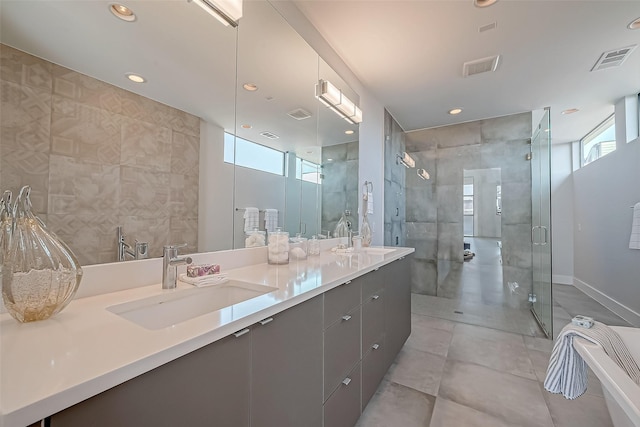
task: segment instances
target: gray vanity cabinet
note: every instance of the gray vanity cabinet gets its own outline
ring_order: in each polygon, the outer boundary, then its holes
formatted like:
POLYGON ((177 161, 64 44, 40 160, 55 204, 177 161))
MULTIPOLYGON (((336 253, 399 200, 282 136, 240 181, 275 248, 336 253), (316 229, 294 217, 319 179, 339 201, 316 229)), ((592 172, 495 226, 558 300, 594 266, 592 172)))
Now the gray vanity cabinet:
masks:
POLYGON ((91 427, 196 426, 236 427, 249 426, 250 361, 251 333, 232 335, 181 357, 51 416, 50 427, 91 427))
POLYGON ((251 427, 322 427, 323 343, 323 297, 319 296, 262 321, 252 327, 252 347, 251 351, 252 365, 251 419, 251 427))
POLYGON ((386 367, 390 367, 399 352, 409 336, 411 332, 411 284, 410 263, 408 257, 402 257, 387 265, 381 270, 385 284, 385 321, 386 367))
POLYGON ((359 362, 344 378, 338 387, 324 405, 324 427, 354 427, 361 414, 361 365, 359 362))

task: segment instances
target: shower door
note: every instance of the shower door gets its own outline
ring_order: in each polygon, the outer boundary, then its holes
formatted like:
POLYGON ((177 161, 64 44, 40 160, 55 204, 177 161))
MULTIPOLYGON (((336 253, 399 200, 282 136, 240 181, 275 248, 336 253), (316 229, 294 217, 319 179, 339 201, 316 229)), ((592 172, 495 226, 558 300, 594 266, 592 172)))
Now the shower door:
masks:
POLYGON ((532 183, 532 229, 531 233, 532 247, 533 280, 530 298, 532 305, 532 311, 542 329, 548 337, 553 337, 552 323, 553 319, 552 311, 551 264, 551 199, 550 182, 551 142, 550 113, 548 107, 538 126, 534 129, 531 147, 532 157, 531 161, 532 183))

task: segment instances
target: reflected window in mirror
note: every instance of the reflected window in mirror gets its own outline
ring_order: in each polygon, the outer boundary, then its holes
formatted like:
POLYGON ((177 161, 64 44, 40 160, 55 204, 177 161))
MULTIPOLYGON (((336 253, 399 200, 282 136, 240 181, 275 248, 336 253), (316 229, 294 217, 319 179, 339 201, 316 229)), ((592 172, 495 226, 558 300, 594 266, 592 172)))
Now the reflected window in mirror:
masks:
POLYGON ((224 161, 233 164, 282 176, 284 175, 285 153, 281 151, 240 138, 234 136, 225 132, 224 145, 224 161))
POLYGON ((298 159, 296 167, 296 178, 304 181, 316 184, 321 184, 321 166, 312 162, 302 159, 298 159))

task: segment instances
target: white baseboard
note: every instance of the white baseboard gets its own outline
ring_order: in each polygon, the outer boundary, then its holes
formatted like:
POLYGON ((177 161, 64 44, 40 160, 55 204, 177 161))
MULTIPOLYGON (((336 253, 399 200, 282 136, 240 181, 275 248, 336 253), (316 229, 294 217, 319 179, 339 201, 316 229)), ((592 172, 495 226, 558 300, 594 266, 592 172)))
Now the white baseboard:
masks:
POLYGON ((573 276, 552 274, 552 283, 556 284, 569 285, 573 285, 573 276))
POLYGON ((592 286, 579 279, 574 277, 573 284, 579 289, 616 314, 631 324, 636 327, 640 327, 640 314, 608 296, 592 286))

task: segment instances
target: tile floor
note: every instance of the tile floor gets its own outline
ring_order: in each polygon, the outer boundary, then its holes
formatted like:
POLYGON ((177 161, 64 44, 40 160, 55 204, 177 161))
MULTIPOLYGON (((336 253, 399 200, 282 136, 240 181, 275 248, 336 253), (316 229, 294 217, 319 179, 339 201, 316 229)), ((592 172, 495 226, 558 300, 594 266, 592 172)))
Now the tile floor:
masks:
MULTIPOLYGON (((612 427, 599 381, 593 373, 589 373, 587 393, 572 402, 542 389, 553 341, 545 338, 528 308, 512 303, 513 294, 504 288, 498 257, 492 247, 488 246, 487 263, 467 264, 455 275, 449 275, 447 282, 439 284, 439 297, 412 294, 412 333, 358 422, 357 427, 612 427)), ((555 335, 577 314, 589 315, 606 324, 628 326, 626 322, 573 286, 552 285, 555 335)))

